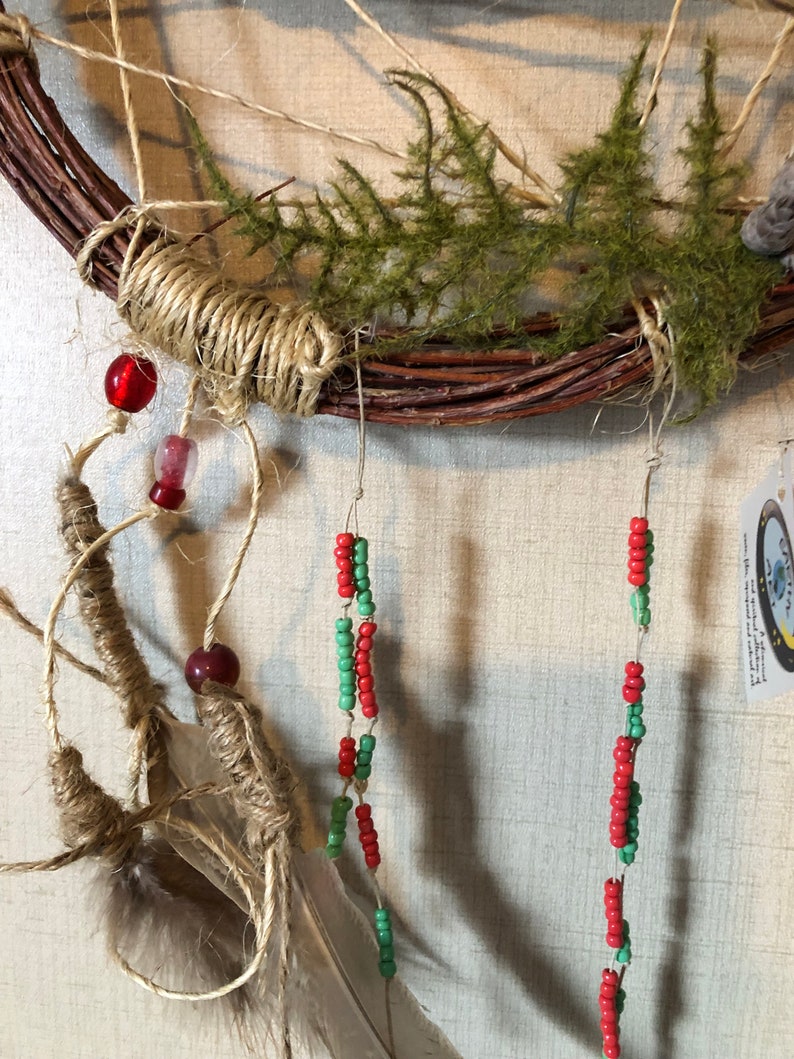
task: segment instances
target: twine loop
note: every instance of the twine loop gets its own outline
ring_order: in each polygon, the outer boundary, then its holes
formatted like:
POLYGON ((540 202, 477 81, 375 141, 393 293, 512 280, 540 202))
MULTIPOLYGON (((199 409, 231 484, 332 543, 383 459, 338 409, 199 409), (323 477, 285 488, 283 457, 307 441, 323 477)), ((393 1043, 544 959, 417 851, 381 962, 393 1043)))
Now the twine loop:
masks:
POLYGON ((0 13, 0 54, 8 56, 15 55, 23 55, 35 62, 32 40, 33 36, 31 21, 24 15, 19 13, 0 13))
POLYGON ((185 244, 166 235, 151 219, 151 207, 131 205, 112 220, 101 222, 86 238, 76 258, 78 273, 85 282, 92 282, 93 257, 108 239, 131 227, 135 227, 119 278, 117 310, 138 337, 192 369, 199 377, 212 405, 227 422, 242 423, 251 403, 263 402, 279 414, 313 416, 322 386, 339 367, 344 350, 343 340, 317 312, 297 302, 278 304, 255 289, 238 284, 188 250, 185 244))

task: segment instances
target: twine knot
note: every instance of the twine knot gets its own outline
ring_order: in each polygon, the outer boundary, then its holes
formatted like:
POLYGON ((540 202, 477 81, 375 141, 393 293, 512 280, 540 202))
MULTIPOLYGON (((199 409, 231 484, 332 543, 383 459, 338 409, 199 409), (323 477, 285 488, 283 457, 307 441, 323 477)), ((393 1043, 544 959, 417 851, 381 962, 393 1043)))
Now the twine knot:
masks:
POLYGON ((280 305, 254 289, 235 283, 210 264, 193 255, 184 244, 165 235, 151 219, 146 206, 132 206, 111 221, 100 223, 85 241, 75 261, 82 280, 92 282, 92 257, 108 238, 136 224, 119 278, 118 312, 140 338, 191 368, 200 378, 211 402, 225 420, 235 423, 243 422, 250 404, 261 400, 278 413, 313 416, 322 386, 338 368, 344 351, 342 339, 316 311, 295 302, 280 305))
POLYGON ((33 36, 31 23, 27 17, 22 14, 13 14, 2 12, 0 16, 0 54, 8 56, 15 55, 22 55, 35 60, 32 41, 33 36))

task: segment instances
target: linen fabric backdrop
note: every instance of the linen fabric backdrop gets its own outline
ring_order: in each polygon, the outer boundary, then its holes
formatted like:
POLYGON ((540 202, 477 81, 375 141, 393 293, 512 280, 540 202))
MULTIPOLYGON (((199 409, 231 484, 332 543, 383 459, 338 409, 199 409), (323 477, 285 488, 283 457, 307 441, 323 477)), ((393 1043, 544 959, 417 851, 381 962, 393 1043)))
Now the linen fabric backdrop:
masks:
MULTIPOLYGON (((600 1054, 597 993, 607 953, 601 889, 614 864, 607 838, 613 740, 622 723, 621 674, 635 647, 624 566, 627 523, 639 506, 648 436, 643 410, 614 403, 521 422, 461 430, 369 428, 361 532, 369 538, 379 633, 377 672, 382 712, 372 791, 383 859, 380 877, 396 920, 400 974, 465 1059, 579 1059, 600 1054)), ((634 948, 622 1034, 626 1059, 783 1058, 792 1055, 792 695, 746 706, 737 629, 739 503, 777 459, 777 441, 793 434, 791 362, 782 356, 762 372, 742 372, 729 398, 688 426, 667 429, 649 508, 657 543, 651 636, 645 647, 648 734, 637 765, 643 793, 639 856, 628 876, 626 906, 634 948)), ((301 778, 308 846, 324 842, 340 728, 335 702, 333 537, 342 526, 354 483, 356 424, 326 417, 304 422, 280 420, 261 407, 251 417, 263 450, 267 481, 264 517, 219 632, 242 661, 241 688, 264 707, 270 730, 301 778)), ((103 375, 126 335, 109 301, 81 286, 71 261, 3 184, 0 188, 0 577, 24 612, 41 624, 65 569, 52 494, 65 443, 79 446, 104 420, 103 375)), ((429 3, 371 0, 371 10, 437 75, 554 183, 558 161, 606 125, 622 72, 646 27, 655 27, 650 59, 655 62, 671 6, 666 0, 532 0, 429 3)), ((212 1005, 177 1004, 151 996, 111 969, 105 950, 91 864, 54 873, 1 879, 0 1054, 6 1059, 241 1058, 245 1050, 212 1005)), ((127 6, 123 27, 130 58, 401 147, 415 131, 410 108, 381 74, 402 61, 339 1, 167 2, 127 6)), ((180 716, 193 717, 182 661, 200 641, 205 609, 219 588, 247 518, 248 465, 241 437, 204 418, 197 425, 200 469, 184 517, 136 527, 113 543, 115 570, 138 639, 180 716)), ((38 644, 5 622, 0 653, 0 856, 6 860, 44 858, 61 848, 47 778, 38 644)), ((784 19, 705 0, 685 4, 650 133, 658 180, 674 193, 684 121, 697 107, 699 50, 711 32, 720 44, 719 96, 729 123, 765 62, 784 19)), ((200 124, 233 180, 258 192, 294 174, 298 195, 332 180, 340 153, 390 185, 390 159, 190 94, 200 124)), ((135 195, 117 73, 40 47, 43 80, 88 148, 135 195)), ((178 420, 187 377, 167 369, 153 408, 98 453, 86 472, 107 526, 137 509, 151 479, 150 451, 178 420)), ((133 80, 151 198, 206 198, 179 105, 160 84, 133 80)), ((103 783, 122 790, 126 737, 108 694, 63 665, 57 690, 65 730, 103 783)), ((792 140, 792 45, 735 152, 755 166, 748 193, 767 189, 792 140)), ((110 31, 100 0, 47 6, 37 1, 24 11, 47 31, 95 47, 110 31)), ((68 604, 58 635, 91 661, 73 601, 68 604)), ((342 859, 346 882, 369 895, 355 850, 342 859)))

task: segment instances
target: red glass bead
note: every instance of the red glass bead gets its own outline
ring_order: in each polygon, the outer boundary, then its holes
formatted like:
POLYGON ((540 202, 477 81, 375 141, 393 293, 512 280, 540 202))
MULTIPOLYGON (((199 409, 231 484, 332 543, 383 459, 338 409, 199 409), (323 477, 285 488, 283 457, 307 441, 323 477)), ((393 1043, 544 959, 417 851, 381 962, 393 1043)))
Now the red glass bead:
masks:
POLYGON ((371 637, 359 636, 356 642, 356 646, 360 651, 367 652, 371 651, 373 645, 373 641, 371 637))
POLYGON ((355 671, 358 677, 363 678, 369 677, 372 672, 372 667, 370 663, 366 662, 357 662, 355 665, 355 671))
POLYGON ((356 742, 353 737, 348 736, 340 738, 340 749, 350 749, 355 748, 356 742))
POLYGON ((630 572, 628 576, 628 580, 630 584, 636 587, 639 587, 645 584, 647 580, 647 574, 643 572, 636 573, 630 572))
POLYGON ((362 706, 362 713, 365 718, 371 719, 377 716, 379 712, 379 708, 376 703, 375 705, 362 706))
POLYGON ((368 831, 360 831, 359 840, 362 846, 377 845, 378 832, 373 828, 368 831))
POLYGON ((337 576, 337 582, 339 586, 346 586, 354 584, 354 578, 352 572, 340 572, 337 576))
POLYGON ((628 844, 628 838, 626 835, 622 836, 616 836, 612 835, 614 836, 610 836, 610 845, 617 849, 622 848, 628 844))
POLYGON ((645 548, 647 545, 647 539, 645 533, 630 533, 628 540, 628 546, 631 548, 645 548))
POLYGON ((629 805, 630 795, 628 791, 621 791, 610 796, 610 804, 617 810, 627 810, 629 805))
POLYGON ((187 494, 184 489, 175 489, 164 486, 160 482, 155 482, 150 491, 149 496, 151 501, 166 510, 177 510, 185 500, 187 494))
POLYGON ((644 671, 644 667, 642 663, 630 659, 625 665, 624 669, 626 676, 636 677, 642 675, 644 671))
POLYGON ((359 634, 363 637, 372 637, 378 628, 377 624, 373 622, 368 622, 364 621, 359 628, 359 634))
POLYGON ((357 668, 359 664, 370 664, 369 653, 368 651, 357 649, 354 656, 355 661, 357 668))
POLYGON ((161 485, 173 489, 186 489, 194 477, 197 464, 198 452, 196 443, 191 439, 173 434, 164 437, 158 445, 154 459, 155 480, 161 485))
POLYGON ((617 1011, 613 1002, 606 1010, 602 1010, 602 1016, 601 1020, 602 1024, 605 1023, 610 1026, 617 1021, 617 1011))
POLYGON ((355 808, 355 815, 360 821, 371 818, 371 806, 367 803, 362 803, 355 808))
POLYGON ((339 754, 339 758, 340 762, 346 763, 355 762, 356 758, 356 750, 340 750, 339 754))
POLYGON ((602 1049, 608 1047, 613 1046, 619 1043, 618 1035, 612 1034, 604 1034, 603 1037, 602 1049))
POLYGON ((618 762, 626 762, 632 760, 632 751, 614 749, 613 752, 613 758, 618 762))
POLYGON ((379 853, 375 853, 369 854, 369 853, 365 855, 365 862, 368 868, 374 869, 378 867, 381 862, 381 858, 379 853))
POLYGON ((606 1059, 619 1059, 621 1053, 619 1044, 605 1046, 603 1050, 606 1057, 606 1059))
POLYGON ((605 915, 608 915, 609 911, 614 909, 621 910, 622 906, 621 897, 607 897, 605 900, 605 915))
POLYGON ((144 357, 125 353, 113 360, 107 370, 104 383, 106 398, 110 404, 124 411, 135 413, 141 411, 154 397, 157 386, 157 374, 155 366, 151 361, 144 357))
POLYGON ((336 565, 339 571, 343 573, 352 573, 353 569, 353 563, 351 559, 347 558, 342 558, 337 560, 336 565))
POLYGON ((208 651, 201 647, 193 651, 188 658, 185 667, 185 679, 194 692, 201 693, 202 686, 207 679, 232 688, 237 683, 240 673, 240 665, 238 657, 232 649, 220 643, 214 643, 208 651))
POLYGON ((333 553, 336 559, 352 559, 352 549, 349 547, 336 547, 333 553))
POLYGON ((338 534, 336 538, 336 543, 337 547, 346 548, 352 548, 355 540, 354 535, 346 532, 338 534))
POLYGON ((599 1024, 602 1034, 603 1035, 614 1033, 616 1026, 615 1024, 616 1020, 607 1020, 602 1017, 602 1018, 599 1024))
POLYGON ((621 907, 616 908, 609 908, 605 910, 605 915, 610 925, 608 929, 612 930, 613 932, 617 929, 612 925, 616 922, 621 924, 621 931, 623 919, 621 907))
POLYGON ((637 560, 629 559, 628 566, 629 571, 633 573, 646 573, 646 564, 644 560, 637 560))
POLYGON ((617 762, 615 766, 615 772, 621 776, 629 776, 633 775, 634 769, 634 764, 632 760, 627 762, 617 762))
POLYGON ((626 676, 624 679, 625 686, 632 688, 637 688, 644 691, 645 683, 643 676, 626 676))
POLYGON ((643 533, 647 532, 649 524, 647 518, 641 517, 633 517, 630 522, 630 532, 643 533))
POLYGON ((645 562, 647 558, 647 548, 633 548, 629 549, 628 558, 628 562, 641 561, 645 562))
POLYGON ((627 827, 626 823, 611 822, 609 826, 609 833, 614 836, 621 837, 625 835, 627 831, 627 827))
POLYGON ((621 750, 630 750, 634 748, 634 741, 632 738, 625 736, 619 736, 616 741, 616 747, 621 750))
POLYGON ((605 983, 617 986, 619 981, 619 973, 613 969, 605 968, 602 972, 602 981, 605 983))
POLYGON ((339 762, 338 771, 341 776, 346 778, 353 777, 355 770, 355 763, 339 762))
POLYGON ((612 1000, 602 995, 599 998, 599 1007, 605 1018, 608 1017, 608 1012, 614 1010, 615 1006, 612 1000))
POLYGON ((615 998, 617 991, 617 986, 605 983, 602 983, 600 992, 603 997, 610 998, 615 998))
POLYGON ((358 824, 361 834, 366 834, 374 830, 374 823, 370 816, 369 818, 361 819, 358 824))
POLYGON ((375 705, 376 701, 375 693, 371 692, 362 692, 359 696, 359 700, 362 707, 375 705))
POLYGON ((355 585, 351 583, 352 584, 338 586, 338 593, 341 597, 346 598, 352 598, 355 594, 355 585))
POLYGON ((374 687, 374 678, 370 675, 359 678, 358 687, 360 692, 371 692, 374 687))
POLYGON ((625 823, 628 818, 628 813, 627 808, 621 807, 619 808, 613 808, 611 814, 611 821, 615 823, 625 823))
POLYGON ((611 878, 605 882, 604 887, 605 893, 611 897, 617 896, 622 893, 622 883, 619 879, 611 878))
POLYGON ((622 695, 625 701, 630 704, 635 704, 639 702, 642 696, 642 693, 640 689, 624 685, 622 689, 622 695))

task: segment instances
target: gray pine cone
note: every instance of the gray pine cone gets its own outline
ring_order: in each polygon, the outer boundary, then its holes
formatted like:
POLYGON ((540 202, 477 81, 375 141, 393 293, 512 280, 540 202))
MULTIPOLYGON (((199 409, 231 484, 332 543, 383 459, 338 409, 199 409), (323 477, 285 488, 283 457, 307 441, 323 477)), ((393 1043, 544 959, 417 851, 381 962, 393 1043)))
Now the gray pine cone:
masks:
POLYGON ((752 211, 744 221, 741 231, 743 243, 753 252, 770 256, 780 256, 794 250, 794 158, 787 161, 773 183, 766 203, 752 211))

